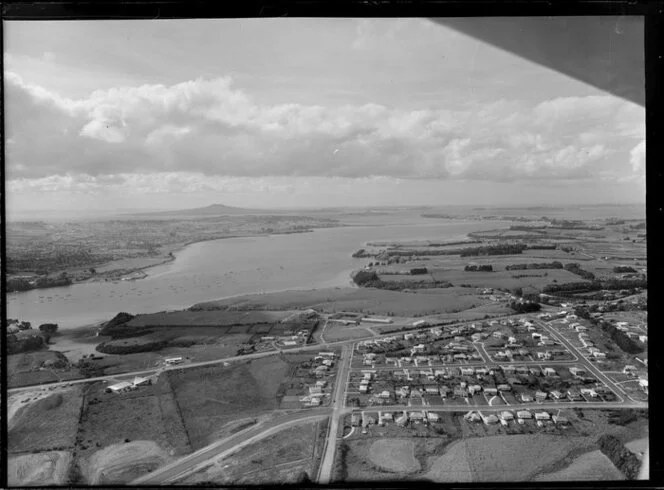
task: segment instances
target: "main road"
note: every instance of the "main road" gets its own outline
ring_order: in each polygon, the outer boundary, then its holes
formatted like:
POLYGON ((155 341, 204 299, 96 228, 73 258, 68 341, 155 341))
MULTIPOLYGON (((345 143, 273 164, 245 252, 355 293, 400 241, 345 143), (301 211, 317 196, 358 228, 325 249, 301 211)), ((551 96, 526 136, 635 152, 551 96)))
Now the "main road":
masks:
POLYGON ((561 334, 548 324, 539 320, 535 320, 538 323, 560 342, 571 352, 575 354, 579 359, 579 363, 583 365, 607 386, 612 389, 615 395, 622 401, 625 401, 620 395, 621 391, 617 385, 604 374, 589 361, 586 358, 578 349, 561 334))
POLYGON ((328 417, 332 411, 328 407, 303 411, 281 416, 268 421, 263 421, 252 427, 237 433, 229 437, 213 443, 189 455, 177 460, 133 481, 131 485, 157 485, 172 482, 198 469, 212 459, 224 457, 238 450, 244 446, 255 442, 291 426, 323 419, 328 417))
POLYGON ((317 481, 321 484, 329 484, 331 479, 336 448, 336 443, 340 419, 347 411, 344 406, 345 404, 345 396, 352 356, 352 348, 347 345, 343 347, 341 356, 339 360, 338 372, 332 399, 333 412, 328 425, 328 431, 324 446, 323 455, 319 468, 317 481))

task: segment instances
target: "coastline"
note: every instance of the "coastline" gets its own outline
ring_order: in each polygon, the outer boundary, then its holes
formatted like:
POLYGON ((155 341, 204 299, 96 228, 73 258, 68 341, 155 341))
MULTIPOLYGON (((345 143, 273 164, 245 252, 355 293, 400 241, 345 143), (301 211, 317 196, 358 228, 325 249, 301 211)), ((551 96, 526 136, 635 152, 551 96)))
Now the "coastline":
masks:
MULTIPOLYGON (((166 264, 173 261, 177 258, 175 254, 194 244, 210 241, 223 240, 233 238, 240 238, 259 237, 313 232, 316 228, 293 231, 276 232, 261 234, 236 234, 219 237, 209 237, 171 244, 162 246, 157 257, 144 257, 124 258, 104 263, 93 268, 98 269, 107 269, 79 280, 74 279, 71 284, 51 287, 66 287, 77 284, 92 283, 98 282, 128 280, 132 281, 146 278, 148 275, 145 271, 152 268, 166 264), (138 265, 131 267, 122 267, 121 263, 128 261, 135 261, 142 265, 138 265), (140 277, 125 277, 140 273, 140 277), (113 268, 114 262, 119 267, 113 268)), ((52 272, 55 276, 62 273, 73 274, 88 269, 87 267, 79 267, 75 269, 63 269, 52 272)), ((27 290, 32 291, 38 289, 51 289, 47 288, 34 288, 27 290)), ((15 291, 12 293, 19 293, 27 291, 15 291)), ((18 272, 15 276, 23 275, 18 272)))

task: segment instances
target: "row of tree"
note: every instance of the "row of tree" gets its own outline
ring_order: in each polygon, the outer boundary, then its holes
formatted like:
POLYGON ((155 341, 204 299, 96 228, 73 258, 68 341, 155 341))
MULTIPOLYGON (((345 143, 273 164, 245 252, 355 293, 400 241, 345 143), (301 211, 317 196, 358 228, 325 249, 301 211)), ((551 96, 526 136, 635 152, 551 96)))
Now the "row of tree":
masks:
POLYGON ((507 265, 505 270, 517 270, 540 269, 563 269, 563 264, 558 261, 552 261, 554 262, 546 263, 547 262, 539 263, 515 264, 507 265))
POLYGON ((595 279, 595 275, 592 273, 581 268, 578 263, 569 263, 564 266, 564 269, 577 275, 587 280, 592 281, 595 279))
POLYGON ((474 247, 462 249, 460 252, 460 257, 492 255, 505 255, 522 254, 525 249, 527 249, 527 245, 523 244, 500 244, 496 245, 493 245, 481 247, 474 247))
POLYGON ((475 271, 490 272, 494 271, 492 265, 488 264, 482 265, 469 265, 471 264, 464 266, 464 271, 475 271))

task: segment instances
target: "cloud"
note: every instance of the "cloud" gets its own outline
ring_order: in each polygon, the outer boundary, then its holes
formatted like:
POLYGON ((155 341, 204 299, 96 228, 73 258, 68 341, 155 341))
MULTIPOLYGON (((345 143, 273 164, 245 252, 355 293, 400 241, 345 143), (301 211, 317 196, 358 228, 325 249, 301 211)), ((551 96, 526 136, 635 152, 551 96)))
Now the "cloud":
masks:
POLYGON ((112 175, 191 172, 209 176, 232 177, 296 176, 357 178, 379 176, 406 179, 455 179, 503 182, 521 180, 590 178, 601 168, 615 169, 617 176, 624 175, 627 160, 637 169, 644 150, 634 146, 635 139, 642 140, 643 110, 612 96, 564 97, 533 104, 517 100, 505 100, 465 110, 428 109, 408 110, 377 104, 334 106, 291 104, 261 105, 227 77, 193 80, 173 85, 148 85, 100 90, 83 99, 70 100, 25 81, 15 74, 6 73, 7 178, 11 179, 41 179, 56 175, 88 175, 95 178, 112 175))
POLYGON ((644 172, 645 168, 645 140, 643 140, 635 146, 630 152, 630 162, 632 169, 634 173, 640 173, 644 172))

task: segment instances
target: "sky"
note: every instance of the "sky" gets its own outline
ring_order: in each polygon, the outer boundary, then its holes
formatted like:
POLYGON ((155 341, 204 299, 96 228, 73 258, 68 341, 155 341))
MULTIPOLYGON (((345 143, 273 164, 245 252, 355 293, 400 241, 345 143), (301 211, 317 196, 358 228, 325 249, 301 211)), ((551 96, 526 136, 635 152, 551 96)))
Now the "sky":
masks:
MULTIPOLYGON (((9 217, 61 211, 99 212, 129 209, 183 209, 213 204, 261 208, 408 205, 540 205, 645 202, 645 108, 428 19, 260 19, 4 22, 7 211, 9 217)), ((484 22, 490 30, 492 19, 465 19, 469 22, 484 22)))

